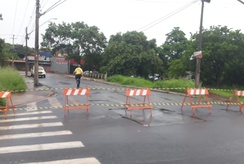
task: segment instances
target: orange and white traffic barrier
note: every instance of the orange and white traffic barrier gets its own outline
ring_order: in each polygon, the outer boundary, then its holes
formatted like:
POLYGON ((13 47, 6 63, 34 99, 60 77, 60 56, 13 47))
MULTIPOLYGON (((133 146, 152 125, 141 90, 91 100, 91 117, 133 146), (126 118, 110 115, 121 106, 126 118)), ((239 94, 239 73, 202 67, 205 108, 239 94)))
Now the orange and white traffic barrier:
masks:
POLYGON ((189 97, 190 103, 190 105, 192 109, 192 114, 195 115, 195 109, 200 108, 209 108, 209 113, 213 112, 212 111, 212 105, 210 105, 210 103, 208 99, 209 92, 208 89, 197 89, 193 88, 195 89, 188 88, 187 90, 186 88, 186 93, 183 100, 181 108, 181 112, 185 103, 186 97, 189 97), (198 101, 196 102, 193 101, 193 96, 198 96, 198 101), (201 101, 203 95, 204 96, 206 100, 206 102, 204 102, 204 105, 201 101))
POLYGON ((11 109, 12 109, 15 115, 15 109, 14 111, 15 106, 13 104, 11 96, 11 92, 7 91, 1 91, 0 93, 0 97, 1 99, 5 99, 6 103, 6 105, 4 106, 0 106, 0 112, 4 112, 4 116, 5 120, 7 118, 7 114, 10 108, 11 109))
POLYGON ((234 105, 239 106, 239 110, 242 114, 242 109, 244 106, 244 102, 241 102, 239 97, 244 97, 244 91, 236 90, 234 90, 234 92, 231 98, 230 97, 230 101, 231 102, 227 103, 226 109, 227 111, 230 105, 234 105), (236 98, 236 102, 234 102, 235 100, 236 98))
POLYGON ((88 100, 88 99, 90 95, 90 88, 82 88, 76 89, 70 88, 72 89, 66 88, 63 89, 63 94, 65 97, 65 104, 63 108, 64 110, 64 115, 66 116, 70 109, 71 110, 79 110, 81 109, 86 110, 86 114, 88 114, 89 106, 90 106, 88 100), (70 105, 68 102, 68 97, 71 96, 85 96, 85 101, 86 102, 75 105, 70 105))
POLYGON ((126 108, 130 111, 130 117, 132 117, 132 110, 143 109, 143 110, 146 109, 150 109, 150 113, 152 117, 152 111, 153 107, 150 103, 150 97, 151 93, 150 89, 146 89, 148 88, 144 89, 126 89, 125 94, 126 92, 126 103, 123 105, 126 107, 125 109, 126 112, 126 108), (141 102, 131 102, 131 97, 135 97, 133 96, 139 96, 143 97, 143 101, 141 102), (147 103, 146 101, 147 99, 147 103))

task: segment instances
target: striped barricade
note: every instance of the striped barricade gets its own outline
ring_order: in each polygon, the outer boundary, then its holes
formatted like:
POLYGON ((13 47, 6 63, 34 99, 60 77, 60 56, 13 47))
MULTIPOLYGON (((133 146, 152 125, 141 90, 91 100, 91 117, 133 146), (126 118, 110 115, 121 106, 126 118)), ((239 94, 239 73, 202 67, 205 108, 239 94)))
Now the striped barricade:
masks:
POLYGON ((242 114, 242 109, 244 106, 244 102, 241 102, 239 97, 244 97, 244 91, 236 90, 234 90, 234 92, 231 98, 230 97, 230 101, 231 102, 227 103, 226 109, 227 111, 230 105, 234 105, 239 106, 239 110, 242 114), (234 102, 235 100, 236 98, 236 102, 234 102))
POLYGON ((143 110, 146 109, 150 109, 150 113, 152 117, 152 111, 153 107, 150 103, 150 97, 151 93, 150 89, 127 89, 125 90, 126 96, 126 103, 123 105, 127 108, 125 108, 125 113, 126 111, 126 109, 130 111, 130 117, 132 117, 132 110, 143 109, 143 110), (143 97, 143 101, 141 102, 131 102, 131 97, 135 97, 133 96, 141 96, 143 97), (146 101, 147 99, 147 103, 146 101))
POLYGON ((181 112, 185 103, 186 97, 189 97, 190 103, 190 105, 192 109, 192 114, 195 115, 195 109, 200 108, 209 108, 209 113, 213 112, 212 111, 212 105, 210 105, 210 103, 208 99, 209 92, 208 89, 194 89, 188 88, 185 95, 182 103, 181 110, 181 112), (196 102, 193 101, 193 96, 198 97, 198 101, 196 102), (201 101, 203 96, 205 97, 206 101, 207 102, 202 103, 201 101))
POLYGON ((7 118, 7 114, 9 109, 12 109, 15 115, 15 109, 14 111, 15 106, 13 104, 11 96, 11 92, 7 91, 1 91, 0 93, 0 97, 1 99, 5 99, 6 103, 6 105, 4 106, 0 106, 0 112, 3 112, 4 113, 4 117, 5 119, 7 118))
POLYGON ((68 111, 73 109, 75 110, 79 110, 81 109, 86 110, 86 114, 88 114, 89 106, 90 106, 88 100, 88 99, 90 95, 90 88, 84 88, 74 89, 64 88, 63 90, 63 94, 65 97, 65 104, 63 108, 64 110, 64 115, 66 116, 68 111), (82 103, 75 105, 70 105, 68 102, 68 97, 71 96, 85 96, 86 98, 85 97, 85 101, 86 102, 82 103))

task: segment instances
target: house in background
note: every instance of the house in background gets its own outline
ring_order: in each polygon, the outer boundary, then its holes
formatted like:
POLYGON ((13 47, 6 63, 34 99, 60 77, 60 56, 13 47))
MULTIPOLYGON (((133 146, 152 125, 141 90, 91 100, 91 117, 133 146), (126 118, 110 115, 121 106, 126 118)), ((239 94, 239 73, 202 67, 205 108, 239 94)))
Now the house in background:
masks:
MULTIPOLYGON (((29 55, 31 56, 27 56, 27 58, 23 57, 25 58, 18 60, 9 60, 9 66, 14 67, 18 70, 25 71, 26 69, 26 61, 27 63, 27 71, 31 71, 29 70, 34 66, 34 62, 35 58, 34 55, 29 55)), ((44 52, 40 52, 39 58, 38 59, 38 63, 39 65, 44 67, 47 72, 51 72, 51 57, 52 57, 51 53, 44 52)))
MULTIPOLYGON (((41 52, 38 54, 40 54, 38 58, 38 65, 43 66, 46 71, 47 72, 51 72, 51 60, 52 54, 47 52, 41 52)), ((35 59, 34 55, 30 55, 32 56, 27 56, 28 69, 29 71, 32 67, 33 69, 35 59)), ((25 57, 23 60, 25 61, 25 57)))
POLYGON ((67 60, 64 58, 66 57, 58 56, 53 56, 51 59, 51 68, 52 72, 60 73, 71 74, 72 74, 75 69, 76 68, 78 64, 83 65, 84 63, 83 59, 82 61, 81 59, 80 63, 77 63, 73 60, 75 59, 67 60))
MULTIPOLYGON (((39 66, 45 67, 44 68, 46 72, 51 72, 67 74, 72 74, 78 64, 83 65, 84 65, 84 60, 81 60, 80 63, 75 62, 75 60, 74 59, 68 60, 65 59, 65 55, 62 55, 58 53, 54 55, 50 54, 52 53, 44 52, 40 52, 40 54, 38 58, 38 62, 39 66)), ((26 69, 26 61, 27 63, 27 72, 29 72, 33 67, 35 63, 35 59, 34 55, 30 55, 32 56, 27 56, 27 59, 23 58, 22 60, 17 60, 9 61, 10 66, 12 66, 16 68, 18 70, 25 71, 26 69)))

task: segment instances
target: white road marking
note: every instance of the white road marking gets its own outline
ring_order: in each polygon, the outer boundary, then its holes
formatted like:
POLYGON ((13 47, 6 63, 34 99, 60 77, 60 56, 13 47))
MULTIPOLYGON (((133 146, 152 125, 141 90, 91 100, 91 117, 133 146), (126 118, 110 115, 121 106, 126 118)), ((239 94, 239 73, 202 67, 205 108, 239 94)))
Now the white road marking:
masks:
POLYGON ((13 116, 25 116, 29 115, 42 114, 48 114, 53 112, 51 111, 36 111, 34 112, 30 112, 20 113, 12 114, 8 114, 8 117, 13 116))
POLYGON ((28 145, 14 146, 4 147, 0 147, 0 154, 16 153, 25 152, 38 151, 53 150, 62 149, 79 148, 84 147, 84 145, 79 141, 75 141, 71 142, 64 142, 54 143, 42 144, 28 145))
MULTIPOLYGON (((38 144, 28 145, 12 146, 0 147, 0 154, 17 153, 37 151, 56 150, 79 148, 85 147, 82 142, 78 141, 71 141, 69 142, 60 142, 54 143, 38 144)), ((45 114, 52 114, 52 111, 37 111, 36 103, 29 103, 27 107, 29 111, 25 113, 8 114, 9 117, 14 117, 6 120, 0 120, 0 123, 10 122, 27 121, 36 120, 51 119, 58 118, 55 116, 34 116, 32 115, 45 114), (16 118, 16 116, 27 116, 23 118, 16 118)), ((48 137, 66 135, 72 135, 72 131, 64 130, 62 131, 54 131, 42 132, 28 133, 18 134, 4 135, 0 136, 0 140, 7 140, 24 138, 25 139, 37 137, 48 137)), ((61 160, 41 162, 23 163, 24 164, 102 164, 94 157, 90 157, 86 158, 66 159, 61 160)), ((63 122, 53 122, 49 123, 24 124, 20 125, 0 126, 0 130, 11 130, 20 129, 37 128, 63 126, 63 122)), ((49 101, 52 106, 62 106, 62 104, 58 102, 56 98, 50 98, 49 101)))
POLYGON ((71 159, 61 160, 55 161, 45 162, 41 162, 25 163, 21 163, 24 164, 100 164, 100 163, 96 158, 90 157, 92 158, 83 158, 71 159))
POLYGON ((48 100, 52 107, 53 105, 53 107, 60 106, 58 107, 63 106, 57 99, 58 98, 53 97, 51 98, 48 99, 48 100))
POLYGON ((55 131, 47 132, 31 133, 20 134, 4 135, 0 136, 0 140, 16 139, 25 138, 30 138, 41 137, 54 136, 65 135, 69 135, 73 133, 71 131, 67 131, 67 130, 65 131, 55 131))
POLYGON ((38 116, 40 117, 35 117, 21 118, 17 118, 2 120, 0 120, 0 124, 2 122, 10 122, 25 121, 37 120, 48 119, 53 119, 58 117, 54 116, 38 116))
POLYGON ((29 111, 33 111, 37 110, 37 107, 36 102, 31 103, 27 104, 27 109, 25 110, 29 111))
POLYGON ((8 126, 0 126, 0 130, 9 130, 22 129, 35 128, 50 127, 59 126, 63 126, 63 123, 59 122, 53 122, 51 123, 47 123, 31 124, 16 125, 8 126))

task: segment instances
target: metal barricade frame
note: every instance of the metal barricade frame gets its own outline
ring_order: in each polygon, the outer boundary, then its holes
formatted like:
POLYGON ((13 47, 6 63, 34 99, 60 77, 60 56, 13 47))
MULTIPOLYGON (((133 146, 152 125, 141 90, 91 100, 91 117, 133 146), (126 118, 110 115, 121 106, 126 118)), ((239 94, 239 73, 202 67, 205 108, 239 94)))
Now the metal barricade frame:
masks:
POLYGON ((88 115, 88 112, 90 105, 88 100, 90 95, 90 88, 77 88, 79 89, 71 88, 64 88, 63 90, 63 94, 65 99, 63 110, 64 108, 64 116, 67 116, 67 113, 69 113, 69 110, 86 110, 86 115, 88 115), (84 96, 86 97, 86 101, 83 104, 81 103, 77 105, 70 105, 69 102, 68 97, 70 96, 84 96))

